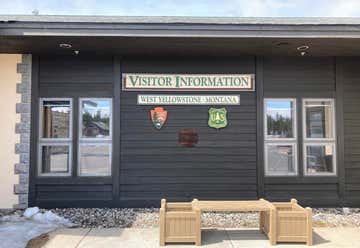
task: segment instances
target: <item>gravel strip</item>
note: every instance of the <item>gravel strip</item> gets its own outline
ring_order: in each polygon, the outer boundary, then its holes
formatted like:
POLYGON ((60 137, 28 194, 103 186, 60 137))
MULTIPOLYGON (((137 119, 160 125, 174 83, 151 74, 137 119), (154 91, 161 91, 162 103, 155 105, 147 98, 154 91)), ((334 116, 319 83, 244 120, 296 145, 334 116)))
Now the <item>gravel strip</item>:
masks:
POLYGON ((360 208, 316 208, 314 209, 313 210, 313 225, 316 226, 320 227, 324 226, 331 227, 360 227, 360 208))
MULTIPOLYGON (((52 211, 57 214, 68 219, 80 227, 95 228, 128 227, 135 227, 139 228, 156 227, 158 226, 159 217, 158 215, 159 209, 155 208, 127 208, 123 209, 93 208, 82 209, 78 208, 70 208, 68 209, 53 209, 52 211)), ((360 208, 320 208, 318 209, 313 209, 313 222, 315 227, 322 227, 326 226, 331 227, 345 226, 352 227, 360 227, 360 208)), ((251 227, 258 227, 259 220, 258 213, 246 212, 239 212, 233 213, 229 212, 225 213, 219 213, 207 212, 202 215, 203 227, 224 227, 228 228, 251 227)))
POLYGON ((67 209, 52 209, 51 211, 69 220, 80 227, 89 228, 93 228, 132 227, 136 227, 140 228, 151 227, 157 226, 159 217, 158 215, 159 209, 155 208, 122 208, 124 209, 114 208, 69 208, 67 209))
POLYGON ((0 209, 0 223, 3 219, 2 217, 12 216, 14 215, 21 216, 23 213, 23 211, 19 210, 14 210, 0 209))
MULTIPOLYGON (((153 227, 157 227, 159 222, 159 208, 126 208, 122 209, 116 208, 68 208, 66 209, 63 208, 59 209, 51 209, 52 212, 69 220, 79 227, 90 228, 108 228, 119 227, 123 228, 128 227, 144 228, 153 227)), ((313 227, 360 227, 360 208, 313 208, 313 227)), ((248 212, 230 212, 222 213, 206 212, 202 214, 202 227, 221 227, 228 228, 251 227, 258 227, 259 221, 258 213, 248 212)), ((16 215, 21 216, 23 212, 18 210, 16 211, 0 211, 0 221, 16 215), (1 217, 6 216, 5 218, 1 217)), ((47 209, 41 209, 41 212, 45 212, 47 209)))

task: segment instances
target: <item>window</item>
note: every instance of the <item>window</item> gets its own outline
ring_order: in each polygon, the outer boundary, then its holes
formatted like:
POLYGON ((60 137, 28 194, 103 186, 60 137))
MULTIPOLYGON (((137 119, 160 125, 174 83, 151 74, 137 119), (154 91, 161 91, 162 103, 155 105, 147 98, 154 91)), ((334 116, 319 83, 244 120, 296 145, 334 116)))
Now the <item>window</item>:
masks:
POLYGON ((264 135, 265 139, 264 144, 265 176, 290 176, 297 175, 297 143, 296 120, 296 99, 284 99, 280 98, 278 99, 264 99, 264 135))
POLYGON ((71 146, 58 144, 54 144, 52 145, 41 145, 41 172, 46 174, 47 173, 62 173, 66 174, 69 173, 70 163, 70 154, 69 147, 71 146))
POLYGON ((79 136, 78 163, 79 164, 78 173, 81 176, 111 176, 112 144, 112 100, 107 98, 82 98, 80 101, 79 136))
POLYGON ((62 98, 40 98, 39 125, 38 174, 41 176, 67 176, 71 175, 72 131, 72 99, 62 98))
POLYGON ((267 165, 267 175, 292 175, 296 174, 296 159, 295 155, 296 145, 293 143, 283 143, 279 144, 275 143, 267 143, 265 153, 266 151, 267 165))
POLYGON ((303 99, 303 124, 304 146, 304 175, 336 175, 336 155, 335 122, 334 99, 303 99))

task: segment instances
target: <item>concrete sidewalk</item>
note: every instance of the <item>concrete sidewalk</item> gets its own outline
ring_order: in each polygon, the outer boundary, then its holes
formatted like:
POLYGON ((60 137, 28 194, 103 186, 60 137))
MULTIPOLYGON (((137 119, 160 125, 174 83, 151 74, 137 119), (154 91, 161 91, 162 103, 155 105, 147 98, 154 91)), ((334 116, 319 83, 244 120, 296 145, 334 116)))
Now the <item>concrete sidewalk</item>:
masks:
MULTIPOLYGON (((45 247, 50 248, 104 248, 109 247, 114 248, 118 247, 125 248, 150 248, 159 247, 159 230, 156 228, 140 229, 130 228, 122 229, 118 228, 108 229, 91 229, 75 228, 73 229, 60 229, 50 234, 50 238, 45 247)), ((205 229, 202 233, 202 247, 211 248, 257 248, 276 247, 283 248, 287 247, 292 248, 303 247, 307 247, 306 245, 296 244, 279 244, 276 246, 271 246, 266 236, 256 229, 205 229)), ((333 248, 360 248, 360 228, 314 228, 314 247, 333 248)), ((198 247, 191 245, 184 244, 182 245, 168 245, 165 247, 182 247, 187 248, 198 247)))

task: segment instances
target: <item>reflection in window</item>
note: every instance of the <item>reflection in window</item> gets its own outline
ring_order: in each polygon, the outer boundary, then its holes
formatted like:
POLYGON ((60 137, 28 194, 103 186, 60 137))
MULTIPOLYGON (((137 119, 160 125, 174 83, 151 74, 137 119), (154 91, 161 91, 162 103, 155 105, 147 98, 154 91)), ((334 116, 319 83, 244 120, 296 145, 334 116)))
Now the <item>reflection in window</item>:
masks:
POLYGON ((265 152, 264 150, 265 174, 267 176, 292 176, 297 175, 297 151, 296 146, 297 142, 296 127, 296 99, 276 98, 274 99, 265 99, 264 102, 264 146, 265 152))
POLYGON ((87 99, 82 101, 81 105, 82 113, 82 137, 91 138, 96 138, 109 137, 110 133, 110 118, 111 100, 98 100, 87 99))
POLYGON ((303 120, 304 132, 304 171, 305 175, 336 175, 336 152, 335 125, 334 121, 335 117, 334 104, 334 99, 304 99, 303 104, 304 122, 303 120))
POLYGON ((69 138, 70 134, 70 120, 71 110, 70 101, 54 100, 44 100, 42 103, 41 113, 42 127, 42 138, 69 138))
POLYGON ((80 161, 81 166, 80 169, 80 174, 84 176, 88 175, 107 176, 111 175, 111 160, 110 162, 111 156, 111 145, 107 144, 103 145, 99 144, 87 145, 89 144, 82 144, 79 151, 80 161))
POLYGON ((111 176, 112 142, 111 124, 112 122, 112 99, 102 98, 88 98, 86 99, 80 99, 80 112, 81 114, 79 119, 81 128, 81 134, 79 138, 79 151, 78 162, 79 160, 78 172, 80 176, 111 176))
POLYGON ((266 158, 268 166, 267 169, 268 174, 275 175, 289 175, 296 174, 295 160, 294 153, 294 145, 290 144, 289 145, 281 144, 283 145, 271 144, 267 144, 266 147, 266 158))
POLYGON ((72 149, 71 151, 72 137, 72 98, 40 98, 39 127, 39 135, 38 139, 39 143, 38 150, 38 176, 71 176, 71 158, 72 149))
POLYGON ((333 145, 307 145, 306 148, 306 170, 308 174, 319 173, 334 173, 334 169, 333 164, 334 156, 333 145))
POLYGON ((69 146, 53 145, 43 145, 45 146, 41 146, 41 173, 44 174, 54 173, 59 174, 68 174, 70 173, 69 158, 69 146))
POLYGON ((306 119, 306 138, 333 138, 333 127, 334 129, 333 116, 332 101, 305 101, 304 103, 306 119))
POLYGON ((266 136, 269 138, 294 138, 294 100, 281 100, 283 99, 270 100, 270 99, 265 101, 266 125, 267 129, 266 136))

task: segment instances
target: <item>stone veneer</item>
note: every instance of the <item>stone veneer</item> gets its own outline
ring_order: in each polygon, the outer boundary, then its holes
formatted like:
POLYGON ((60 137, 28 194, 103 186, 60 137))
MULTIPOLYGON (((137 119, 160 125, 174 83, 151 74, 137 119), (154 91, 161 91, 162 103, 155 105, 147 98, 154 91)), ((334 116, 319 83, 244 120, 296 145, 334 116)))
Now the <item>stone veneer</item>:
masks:
POLYGON ((29 180, 30 154, 30 143, 31 121, 31 73, 32 65, 31 67, 32 57, 30 54, 23 54, 22 57, 22 62, 17 65, 17 73, 21 74, 21 82, 17 84, 17 93, 21 94, 21 102, 16 104, 16 113, 20 114, 20 122, 16 124, 16 128, 15 130, 16 134, 20 134, 20 142, 16 144, 15 149, 16 154, 20 154, 19 163, 15 164, 15 174, 19 175, 19 184, 14 185, 14 193, 18 195, 19 199, 17 204, 13 207, 19 209, 27 208, 28 204, 29 180))

